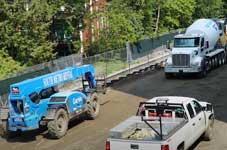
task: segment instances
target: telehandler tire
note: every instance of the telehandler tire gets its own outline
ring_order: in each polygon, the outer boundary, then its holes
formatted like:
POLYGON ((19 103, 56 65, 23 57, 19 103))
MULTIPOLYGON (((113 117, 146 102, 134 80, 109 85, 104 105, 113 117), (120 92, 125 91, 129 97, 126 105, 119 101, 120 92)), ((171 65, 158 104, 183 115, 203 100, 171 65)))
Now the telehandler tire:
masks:
POLYGON ((87 105, 88 105, 87 115, 88 119, 94 120, 99 115, 100 107, 100 103, 98 98, 97 93, 94 92, 91 96, 89 100, 87 105))
POLYGON ((22 133, 19 131, 9 131, 8 128, 8 122, 6 121, 2 121, 1 134, 2 137, 8 139, 13 138, 20 135, 22 133))
POLYGON ((56 112, 54 120, 48 122, 48 132, 51 138, 55 139, 59 139, 65 135, 68 129, 68 125, 69 121, 68 112, 67 114, 66 110, 61 108, 62 109, 57 110, 57 112, 56 112))

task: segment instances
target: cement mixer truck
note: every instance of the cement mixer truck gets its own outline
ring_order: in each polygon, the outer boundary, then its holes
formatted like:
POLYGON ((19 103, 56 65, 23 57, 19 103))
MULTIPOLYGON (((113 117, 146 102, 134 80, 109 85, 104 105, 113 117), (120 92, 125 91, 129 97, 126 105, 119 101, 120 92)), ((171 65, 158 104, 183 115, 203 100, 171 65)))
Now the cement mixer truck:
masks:
POLYGON ((225 38, 226 22, 222 20, 206 19, 199 19, 187 28, 185 33, 174 36, 174 44, 172 50, 171 56, 166 60, 165 68, 164 69, 166 78, 169 78, 174 75, 192 74, 196 74, 200 77, 205 77, 208 71, 224 64, 226 60, 226 42, 225 38))

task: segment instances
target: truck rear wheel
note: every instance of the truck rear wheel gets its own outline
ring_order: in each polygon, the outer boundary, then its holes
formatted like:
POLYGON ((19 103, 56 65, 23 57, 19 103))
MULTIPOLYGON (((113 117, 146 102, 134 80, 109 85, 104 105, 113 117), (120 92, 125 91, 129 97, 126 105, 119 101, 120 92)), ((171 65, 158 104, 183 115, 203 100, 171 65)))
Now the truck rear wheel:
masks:
POLYGON ((211 68, 214 69, 215 67, 215 58, 213 58, 215 57, 211 58, 211 68))
POLYGON ((221 65, 224 65, 225 63, 225 53, 222 53, 221 56, 221 65))
POLYGON ((97 93, 93 93, 90 98, 88 102, 88 108, 87 113, 88 119, 92 119, 92 120, 94 119, 98 116, 100 108, 100 103, 98 98, 97 93))
POLYGON ((65 135, 68 129, 68 124, 69 120, 68 115, 66 111, 67 110, 60 108, 62 109, 57 110, 57 112, 56 112, 54 120, 53 120, 49 122, 48 123, 48 132, 51 138, 58 139, 59 139, 65 135))
POLYGON ((214 67, 215 68, 219 67, 218 66, 218 57, 217 54, 214 58, 214 64, 215 62, 214 67))
POLYGON ((222 54, 219 54, 218 57, 218 66, 221 66, 222 64, 222 54))

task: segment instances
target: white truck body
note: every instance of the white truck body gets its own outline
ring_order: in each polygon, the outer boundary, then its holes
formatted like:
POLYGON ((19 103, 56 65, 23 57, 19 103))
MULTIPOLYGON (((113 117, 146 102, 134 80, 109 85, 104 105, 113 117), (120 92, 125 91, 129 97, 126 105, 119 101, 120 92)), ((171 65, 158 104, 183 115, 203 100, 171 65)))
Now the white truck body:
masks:
POLYGON ((106 145, 106 150, 182 150, 187 149, 203 134, 211 133, 212 128, 214 119, 214 114, 213 109, 211 104, 204 102, 200 102, 193 98, 183 97, 156 97, 144 103, 142 103, 139 108, 139 112, 137 116, 133 116, 129 118, 110 130, 106 145), (162 99, 168 100, 166 104, 164 105, 162 115, 156 116, 158 111, 155 107, 159 105, 156 101, 162 99), (161 122, 157 119, 161 118, 161 122), (188 110, 189 106, 192 109, 188 110))
POLYGON ((171 56, 167 59, 165 67, 166 78, 167 77, 173 74, 177 74, 182 73, 180 74, 191 73, 200 73, 205 76, 207 71, 220 65, 224 64, 226 57, 226 43, 224 29, 224 23, 219 21, 220 22, 209 19, 200 19, 196 21, 191 25, 187 29, 185 34, 179 34, 174 37, 174 47, 173 45, 171 56))

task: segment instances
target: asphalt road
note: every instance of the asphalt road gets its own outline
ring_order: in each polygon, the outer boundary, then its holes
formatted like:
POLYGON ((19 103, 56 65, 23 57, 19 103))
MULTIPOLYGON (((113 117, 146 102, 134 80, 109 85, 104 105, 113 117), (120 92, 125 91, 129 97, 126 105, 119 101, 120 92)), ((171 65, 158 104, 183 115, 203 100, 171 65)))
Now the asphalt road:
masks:
POLYGON ((49 139, 46 130, 39 130, 32 132, 25 133, 18 137, 8 140, 0 138, 0 149, 6 149, 27 150, 31 149, 33 150, 37 149, 60 150, 104 150, 105 146, 105 140, 108 135, 108 130, 135 113, 139 101, 142 101, 156 96, 167 95, 174 95, 195 97, 197 99, 210 102, 214 104, 215 114, 216 114, 214 139, 210 142, 198 140, 191 149, 200 150, 214 150, 227 149, 227 141, 226 143, 227 135, 227 65, 226 65, 210 72, 206 78, 202 79, 195 79, 190 77, 166 80, 162 70, 158 71, 149 72, 125 79, 115 83, 105 96, 101 96, 102 104, 100 115, 96 120, 76 120, 72 122, 66 136, 59 140, 55 140, 49 139))

